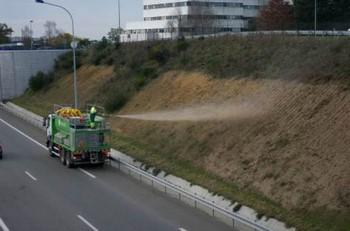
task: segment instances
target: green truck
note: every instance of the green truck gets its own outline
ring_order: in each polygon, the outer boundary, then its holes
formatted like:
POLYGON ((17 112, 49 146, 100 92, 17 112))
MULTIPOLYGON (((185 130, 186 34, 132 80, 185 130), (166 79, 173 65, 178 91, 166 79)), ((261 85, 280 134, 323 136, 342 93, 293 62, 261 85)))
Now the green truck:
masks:
POLYGON ((110 154, 111 132, 104 118, 100 113, 104 113, 103 108, 97 107, 98 109, 91 105, 88 105, 85 113, 81 113, 78 109, 56 105, 54 107, 54 113, 48 115, 48 117, 44 119, 43 125, 47 127, 47 138, 46 142, 50 155, 59 157, 63 165, 66 165, 71 168, 77 165, 88 164, 98 165, 102 166, 110 154))

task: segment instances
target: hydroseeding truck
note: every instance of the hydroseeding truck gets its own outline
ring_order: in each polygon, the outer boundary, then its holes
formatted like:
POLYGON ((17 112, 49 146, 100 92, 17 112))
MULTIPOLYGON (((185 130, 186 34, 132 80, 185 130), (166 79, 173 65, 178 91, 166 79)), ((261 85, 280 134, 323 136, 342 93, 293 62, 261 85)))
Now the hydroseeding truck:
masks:
POLYGON ((100 113, 104 113, 104 109, 100 107, 96 107, 89 105, 87 107, 87 111, 84 113, 77 109, 55 105, 54 108, 54 113, 48 115, 48 118, 44 119, 43 124, 47 129, 47 139, 46 143, 51 156, 58 156, 63 164, 71 168, 77 165, 86 164, 103 165, 105 161, 110 155, 111 132, 106 122, 104 117, 97 113, 97 108, 100 113))

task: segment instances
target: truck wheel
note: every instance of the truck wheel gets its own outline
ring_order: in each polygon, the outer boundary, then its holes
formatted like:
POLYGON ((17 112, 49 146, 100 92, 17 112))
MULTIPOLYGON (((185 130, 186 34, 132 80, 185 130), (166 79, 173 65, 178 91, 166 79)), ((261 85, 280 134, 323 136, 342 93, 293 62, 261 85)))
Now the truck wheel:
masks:
POLYGON ((64 150, 62 150, 60 154, 60 158, 62 165, 66 165, 66 151, 64 150))
POLYGON ((52 153, 53 147, 54 146, 50 144, 48 148, 49 153, 51 157, 55 157, 55 154, 52 153))
POLYGON ((69 151, 66 156, 66 163, 68 168, 73 168, 74 167, 74 163, 72 161, 71 154, 69 151))

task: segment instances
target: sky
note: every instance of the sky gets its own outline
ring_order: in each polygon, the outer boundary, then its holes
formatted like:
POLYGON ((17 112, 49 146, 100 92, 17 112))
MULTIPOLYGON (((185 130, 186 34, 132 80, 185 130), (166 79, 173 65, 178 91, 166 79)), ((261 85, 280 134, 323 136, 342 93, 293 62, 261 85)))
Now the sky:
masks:
MULTIPOLYGON (((58 30, 61 30, 67 33, 72 33, 72 26, 70 18, 67 12, 62 9, 48 5, 36 3, 35 0, 0 0, 0 23, 4 23, 15 31, 11 36, 21 36, 21 30, 26 26, 30 27, 31 23, 34 38, 42 37, 44 34, 44 24, 48 21, 54 21, 58 30), (30 23, 31 19, 34 22, 30 23)), ((119 24, 118 19, 118 0, 43 0, 46 2, 62 6, 70 12, 74 21, 74 26, 75 36, 82 38, 87 38, 91 40, 99 40, 109 32, 111 28, 117 28, 119 24)), ((125 22, 142 21, 143 19, 142 13, 143 9, 142 0, 120 0, 121 27, 125 29, 125 22)))

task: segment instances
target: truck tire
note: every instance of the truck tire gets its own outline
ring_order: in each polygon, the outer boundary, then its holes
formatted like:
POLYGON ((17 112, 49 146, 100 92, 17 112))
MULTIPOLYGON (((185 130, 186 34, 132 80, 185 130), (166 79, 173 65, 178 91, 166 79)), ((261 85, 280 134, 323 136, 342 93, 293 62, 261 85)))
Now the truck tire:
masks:
POLYGON ((67 152, 66 157, 66 163, 68 168, 73 168, 74 166, 74 164, 71 157, 71 153, 69 152, 67 152))
POLYGON ((50 144, 50 146, 48 148, 49 153, 51 157, 55 157, 55 155, 56 154, 52 153, 53 147, 54 146, 50 144))
POLYGON ((102 162, 97 164, 95 165, 102 168, 104 166, 104 162, 102 162))
POLYGON ((66 151, 64 150, 62 150, 60 154, 60 158, 62 165, 66 165, 66 151))

